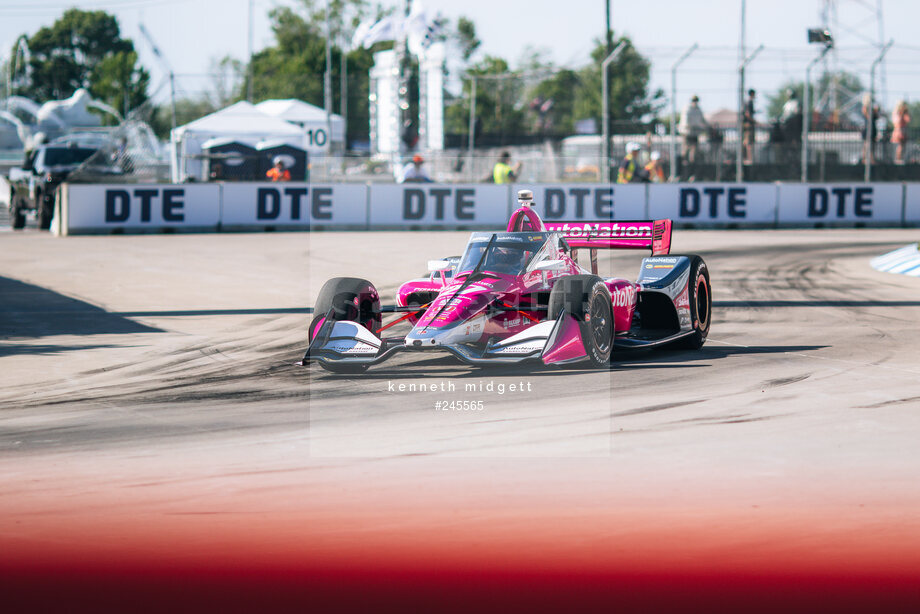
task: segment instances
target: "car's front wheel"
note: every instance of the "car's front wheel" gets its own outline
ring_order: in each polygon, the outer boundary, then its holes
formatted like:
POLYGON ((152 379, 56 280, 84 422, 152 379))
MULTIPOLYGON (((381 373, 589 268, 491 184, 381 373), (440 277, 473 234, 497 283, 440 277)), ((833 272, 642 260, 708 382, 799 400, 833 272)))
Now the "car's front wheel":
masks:
MULTIPOLYGON (((380 329, 382 321, 379 298, 376 288, 368 281, 362 278, 331 278, 321 289, 314 307, 314 317, 309 327, 309 341, 312 343, 320 328, 327 318, 331 318, 333 322, 347 320, 357 322, 375 334, 380 329)), ((368 365, 340 364, 329 362, 319 362, 324 369, 337 373, 360 373, 367 370, 368 365)))
POLYGON ((555 283, 550 294, 548 316, 551 320, 558 318, 563 309, 579 323, 582 341, 588 358, 592 366, 600 368, 608 366, 612 352, 614 332, 612 303, 609 290, 601 278, 591 275, 576 275, 562 278, 555 283))

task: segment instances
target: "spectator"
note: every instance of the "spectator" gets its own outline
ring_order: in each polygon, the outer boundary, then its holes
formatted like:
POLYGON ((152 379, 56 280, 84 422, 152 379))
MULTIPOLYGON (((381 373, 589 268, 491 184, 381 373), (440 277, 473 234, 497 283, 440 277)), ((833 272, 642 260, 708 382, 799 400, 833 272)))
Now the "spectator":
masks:
POLYGON ((410 162, 405 165, 399 177, 399 183, 428 183, 433 181, 422 166, 424 162, 423 156, 415 155, 410 162))
POLYGON ((664 172, 660 162, 660 153, 657 151, 651 151, 649 162, 644 167, 650 181, 656 183, 660 183, 664 181, 664 172))
POLYGON ((291 180, 291 176, 290 171, 286 169, 283 159, 279 156, 274 159, 274 166, 266 172, 266 177, 274 182, 289 181, 291 180))
POLYGON ((907 130, 911 117, 905 100, 898 100, 895 105, 892 115, 893 131, 890 141, 896 145, 895 164, 904 164, 904 151, 907 138, 907 130))
POLYGON ((693 95, 688 105, 682 112, 678 127, 679 131, 683 138, 683 147, 682 154, 689 168, 695 166, 697 159, 699 137, 709 127, 699 106, 699 96, 693 95))
POLYGON ((649 174, 639 162, 639 154, 641 147, 637 142, 629 142, 626 146, 626 156, 620 165, 618 173, 617 182, 621 184, 632 183, 647 182, 649 178, 649 174))
POLYGON ((786 153, 785 157, 787 162, 796 162, 801 148, 801 143, 803 123, 804 118, 800 102, 794 89, 790 88, 787 91, 787 100, 784 104, 780 120, 782 126, 786 153))
POLYGON ((872 105, 872 98, 871 94, 867 92, 863 98, 862 112, 864 123, 862 134, 864 144, 863 153, 863 163, 867 158, 873 165, 875 162, 874 149, 874 144, 876 140, 876 126, 879 116, 879 105, 872 105))
POLYGON ((742 140, 744 152, 744 163, 749 165, 753 163, 753 154, 755 139, 755 130, 756 126, 755 117, 755 106, 754 102, 756 93, 753 88, 748 91, 748 98, 743 108, 742 123, 742 140))
POLYGON ((521 166, 521 162, 518 162, 513 165, 510 164, 510 153, 507 151, 503 151, 498 162, 494 165, 492 176, 495 184, 504 184, 511 183, 517 179, 521 166))

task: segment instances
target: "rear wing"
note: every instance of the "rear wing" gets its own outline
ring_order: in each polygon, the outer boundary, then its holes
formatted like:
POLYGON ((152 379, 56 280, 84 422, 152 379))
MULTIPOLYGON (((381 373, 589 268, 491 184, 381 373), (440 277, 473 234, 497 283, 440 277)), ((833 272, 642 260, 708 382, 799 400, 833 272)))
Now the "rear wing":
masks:
POLYGON ((670 250, 672 223, 670 219, 665 220, 643 221, 570 222, 543 222, 548 231, 561 233, 571 248, 608 249, 650 249, 653 256, 668 254, 670 250))

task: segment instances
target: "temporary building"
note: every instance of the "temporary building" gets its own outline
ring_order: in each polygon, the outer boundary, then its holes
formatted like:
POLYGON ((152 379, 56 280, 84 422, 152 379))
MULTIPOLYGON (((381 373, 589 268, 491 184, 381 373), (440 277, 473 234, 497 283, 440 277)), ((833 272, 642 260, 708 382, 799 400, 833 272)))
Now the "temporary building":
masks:
POLYGON ((206 167, 202 162, 206 157, 202 148, 205 143, 214 139, 226 139, 255 148, 259 143, 267 140, 286 143, 301 148, 305 147, 306 134, 302 128, 277 117, 267 114, 248 102, 242 101, 173 130, 171 134, 171 172, 173 182, 180 182, 194 180, 204 180, 206 167))
POLYGON ((324 109, 296 99, 266 100, 257 104, 256 108, 271 116, 282 119, 303 129, 306 135, 305 145, 307 150, 314 154, 327 152, 330 146, 335 150, 340 151, 344 148, 345 134, 345 122, 341 116, 336 114, 330 114, 327 123, 327 115, 324 109), (331 124, 331 139, 328 138, 329 124, 331 124))

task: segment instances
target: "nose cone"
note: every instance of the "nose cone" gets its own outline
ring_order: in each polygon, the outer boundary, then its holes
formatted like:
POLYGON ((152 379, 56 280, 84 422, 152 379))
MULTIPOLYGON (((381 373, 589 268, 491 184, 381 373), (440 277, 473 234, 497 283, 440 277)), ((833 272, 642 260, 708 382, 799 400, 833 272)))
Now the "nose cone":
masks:
POLYGON ((467 320, 480 312, 499 295, 507 291, 513 283, 508 280, 491 277, 486 277, 472 282, 457 295, 457 290, 462 286, 462 280, 443 289, 419 320, 413 332, 419 332, 426 329, 431 330, 450 328, 467 320))

